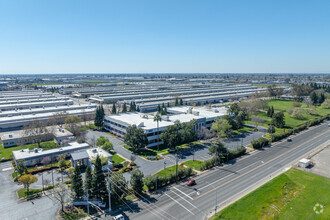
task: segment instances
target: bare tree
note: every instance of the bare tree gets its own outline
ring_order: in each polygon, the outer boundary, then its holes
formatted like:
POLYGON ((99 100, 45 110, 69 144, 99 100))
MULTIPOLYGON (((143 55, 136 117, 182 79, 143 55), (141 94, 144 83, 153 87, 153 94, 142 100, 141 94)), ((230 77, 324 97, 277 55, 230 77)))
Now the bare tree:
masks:
POLYGON ((25 127, 23 135, 26 140, 30 143, 37 143, 39 148, 41 142, 48 139, 48 140, 52 138, 53 136, 52 130, 46 126, 46 122, 45 124, 44 122, 39 120, 34 120, 29 126, 25 127))
POLYGON ((53 114, 53 116, 48 119, 48 125, 60 125, 60 126, 64 124, 65 120, 68 116, 68 114, 64 112, 57 112, 53 114))
POLYGON ((67 200, 69 199, 67 195, 68 195, 68 190, 65 184, 62 183, 58 185, 59 186, 53 189, 53 193, 51 198, 54 203, 61 205, 61 211, 64 212, 64 204, 69 201, 67 200))
POLYGON ((197 130, 197 136, 199 140, 202 139, 209 139, 213 137, 213 135, 211 131, 204 126, 201 127, 201 128, 197 130))
POLYGON ((65 119, 65 123, 70 130, 70 132, 72 132, 75 136, 77 131, 78 130, 77 127, 78 129, 78 124, 82 122, 82 120, 79 116, 73 115, 66 117, 65 119))
POLYGON ((257 116, 254 116, 251 121, 255 123, 256 124, 256 128, 257 128, 259 123, 264 123, 265 120, 257 116))

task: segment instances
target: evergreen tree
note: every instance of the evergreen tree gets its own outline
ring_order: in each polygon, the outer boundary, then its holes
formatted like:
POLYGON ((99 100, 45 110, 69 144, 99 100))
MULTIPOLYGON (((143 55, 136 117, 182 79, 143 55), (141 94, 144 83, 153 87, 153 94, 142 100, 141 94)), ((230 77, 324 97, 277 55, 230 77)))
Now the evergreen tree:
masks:
POLYGON ((133 102, 130 102, 130 106, 129 111, 132 112, 133 110, 133 102))
POLYGON ((123 105, 122 113, 126 113, 127 111, 127 107, 125 102, 123 105))
POLYGON ((134 169, 131 173, 131 177, 130 182, 133 189, 136 194, 137 195, 141 194, 143 190, 143 185, 144 187, 143 180, 144 174, 138 169, 134 169))
POLYGON ((319 104, 321 104, 325 101, 325 97, 324 93, 321 93, 319 98, 318 99, 319 104))
POLYGON ((115 103, 113 103, 112 109, 111 113, 114 114, 118 113, 117 112, 115 103))
POLYGON ((119 204, 125 197, 128 189, 127 184, 127 182, 123 176, 123 174, 121 173, 112 173, 110 177, 111 187, 111 203, 114 204, 119 204))
POLYGON ((270 117, 273 117, 274 113, 274 107, 272 105, 271 113, 270 117))
POLYGON ((72 178, 72 190, 74 193, 75 198, 82 198, 83 194, 84 196, 83 182, 81 174, 79 167, 80 166, 76 166, 74 170, 74 172, 72 178))
POLYGON ((138 112, 140 111, 140 110, 138 106, 136 108, 137 113, 138 112))
POLYGON ((315 92, 313 92, 310 97, 313 103, 314 104, 318 103, 318 97, 315 92))
POLYGON ((269 107, 267 111, 267 117, 270 117, 271 108, 269 107))
POLYGON ((157 108, 157 112, 160 113, 161 113, 161 108, 159 104, 158 104, 157 108))
POLYGON ((107 199, 107 194, 108 192, 105 177, 104 173, 103 173, 101 161, 100 157, 97 155, 94 166, 94 173, 92 181, 92 196, 97 199, 100 199, 105 200, 106 197, 107 199))
POLYGON ((181 107, 183 105, 183 101, 181 97, 180 102, 181 107))
POLYGON ((97 126, 99 128, 103 127, 103 125, 104 111, 103 107, 99 106, 101 107, 97 107, 94 121, 95 126, 97 126))
POLYGON ((168 101, 167 106, 168 107, 170 107, 170 103, 168 101))
POLYGON ((175 104, 175 106, 178 106, 179 104, 178 97, 176 97, 175 104))
POLYGON ((85 179, 84 188, 86 192, 88 189, 89 193, 91 193, 92 185, 93 176, 92 173, 90 166, 88 165, 86 168, 85 175, 85 179))

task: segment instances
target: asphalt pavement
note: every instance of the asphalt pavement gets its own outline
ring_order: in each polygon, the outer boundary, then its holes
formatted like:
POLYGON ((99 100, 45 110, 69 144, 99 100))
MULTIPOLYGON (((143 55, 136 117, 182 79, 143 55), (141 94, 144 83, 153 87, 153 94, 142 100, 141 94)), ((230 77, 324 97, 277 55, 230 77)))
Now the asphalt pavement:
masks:
POLYGON ((142 199, 132 204, 128 204, 112 214, 122 213, 128 219, 141 219, 145 220, 150 219, 204 219, 214 213, 215 207, 219 207, 238 197, 255 186, 260 185, 272 178, 279 172, 290 168, 292 163, 298 160, 319 147, 327 143, 329 144, 330 130, 325 122, 320 126, 311 128, 297 135, 292 136, 292 142, 282 141, 260 150, 256 152, 236 160, 232 160, 230 163, 207 172, 195 178, 197 185, 190 187, 186 186, 184 182, 167 187, 150 197, 142 199))

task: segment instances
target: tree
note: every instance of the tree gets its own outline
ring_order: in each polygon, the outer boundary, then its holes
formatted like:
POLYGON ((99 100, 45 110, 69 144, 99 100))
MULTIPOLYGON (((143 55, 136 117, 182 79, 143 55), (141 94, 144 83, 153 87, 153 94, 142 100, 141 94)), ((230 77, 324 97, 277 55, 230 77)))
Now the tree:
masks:
POLYGON ((37 182, 38 180, 38 178, 36 176, 29 174, 25 175, 24 175, 19 178, 18 181, 19 182, 24 184, 24 188, 26 188, 26 189, 27 194, 26 192, 27 196, 29 192, 29 188, 31 184, 37 182))
POLYGON ((168 148, 173 149, 175 149, 176 146, 181 144, 182 137, 181 136, 180 132, 181 126, 180 122, 176 121, 176 123, 167 127, 163 131, 160 136, 160 138, 165 146, 168 148))
POLYGON ((92 193, 93 197, 97 199, 102 199, 104 202, 104 200, 107 196, 108 191, 107 188, 105 178, 105 176, 102 169, 102 165, 100 157, 97 154, 94 165, 94 173, 92 183, 92 193))
POLYGON ((50 117, 48 121, 48 125, 63 125, 65 122, 65 118, 68 117, 68 114, 64 112, 58 112, 54 113, 52 117, 50 117))
POLYGON ((115 103, 113 103, 111 112, 112 114, 116 114, 117 112, 115 103))
POLYGON ((230 114, 237 115, 240 110, 241 112, 241 108, 237 105, 239 104, 235 103, 233 104, 229 107, 228 112, 230 114))
POLYGON ((112 203, 118 204, 119 203, 124 199, 127 193, 127 182, 123 176, 123 174, 121 173, 112 173, 110 177, 111 187, 110 189, 111 193, 111 199, 112 203))
POLYGON ((137 128, 136 124, 131 126, 127 127, 126 132, 126 133, 124 136, 124 142, 129 146, 132 148, 133 152, 137 152, 140 149, 145 147, 148 143, 147 135, 146 134, 142 128, 137 128))
POLYGON ((237 115, 235 116, 234 120, 236 125, 236 129, 239 129, 243 127, 244 125, 244 120, 246 116, 244 111, 239 111, 237 115))
POLYGON ((67 125, 69 129, 74 135, 76 134, 78 129, 77 130, 78 124, 82 122, 82 120, 79 116, 75 115, 71 115, 73 116, 68 116, 65 120, 65 124, 67 125))
POLYGON ((217 117, 219 118, 214 119, 216 120, 212 123, 211 129, 216 132, 217 136, 220 138, 222 138, 230 136, 232 131, 232 127, 229 123, 228 120, 217 117))
POLYGON ((178 96, 177 98, 176 96, 175 102, 175 106, 178 106, 179 104, 178 96))
POLYGON ((181 144, 186 143, 188 143, 197 140, 197 134, 195 130, 196 120, 192 120, 192 121, 184 123, 182 123, 181 130, 181 144))
POLYGON ((84 188, 86 192, 88 189, 89 194, 90 192, 91 194, 92 184, 93 177, 91 168, 88 164, 85 171, 85 177, 84 188))
POLYGON ((229 153, 227 149, 222 142, 218 141, 217 141, 213 143, 212 143, 209 149, 209 153, 210 155, 214 154, 217 157, 221 159, 225 156, 222 155, 225 155, 229 153))
POLYGON ((267 113, 267 117, 270 117, 271 113, 271 107, 268 107, 267 113))
POLYGON ((271 133, 275 133, 276 131, 275 127, 272 125, 271 124, 267 130, 267 132, 271 134, 271 133))
POLYGON ((183 105, 183 101, 181 97, 180 102, 181 107, 183 105))
POLYGON ((296 119, 298 119, 302 120, 306 118, 306 113, 304 109, 300 108, 295 108, 292 110, 291 117, 292 117, 296 119))
POLYGON ((64 206, 66 202, 67 204, 68 199, 67 192, 67 188, 66 184, 62 183, 57 186, 57 187, 53 189, 52 197, 51 198, 53 202, 61 205, 61 211, 64 212, 64 206))
POLYGON ((83 182, 82 177, 79 166, 76 166, 74 170, 74 172, 72 176, 72 190, 74 194, 74 197, 80 199, 84 195, 83 182))
POLYGON ((101 147, 99 146, 103 146, 106 142, 109 142, 109 139, 103 136, 99 136, 101 137, 97 138, 96 142, 96 146, 101 147))
POLYGON ((257 128, 259 123, 262 124, 260 123, 264 123, 264 119, 261 118, 257 116, 254 116, 251 121, 255 123, 256 124, 256 128, 257 128))
POLYGON ((204 139, 209 139, 213 137, 213 136, 210 130, 204 126, 201 127, 201 128, 197 130, 197 136, 199 140, 204 139))
POLYGON ((159 122, 162 121, 161 115, 158 113, 154 116, 154 121, 158 122, 157 123, 157 149, 159 152, 159 135, 160 137, 159 130, 159 122))
POLYGON ((326 99, 321 105, 321 107, 329 109, 330 107, 330 99, 326 99))
POLYGON ((130 183, 133 189, 136 194, 137 195, 141 194, 143 190, 143 185, 144 187, 143 180, 144 175, 139 169, 135 169, 131 172, 131 176, 130 183))
POLYGON ((95 126, 96 126, 100 129, 102 126, 103 128, 104 118, 104 111, 103 106, 100 106, 96 108, 96 112, 94 122, 95 126))
POLYGON ((66 165, 66 160, 65 162, 66 156, 65 154, 61 154, 60 156, 59 154, 59 162, 58 162, 60 170, 62 171, 63 169, 66 165))
POLYGON ((321 104, 325 101, 325 97, 324 93, 321 93, 318 100, 319 104, 321 104))
POLYGON ((39 148, 40 148, 40 143, 45 140, 47 139, 51 139, 52 135, 53 137, 52 130, 48 128, 44 122, 39 120, 36 120, 34 121, 24 129, 23 136, 29 143, 37 143, 39 148))
POLYGON ((28 171, 27 170, 27 169, 25 161, 21 160, 17 160, 16 166, 16 170, 19 174, 21 176, 28 171))
POLYGON ((122 113, 126 113, 127 112, 127 108, 126 103, 123 104, 122 113))
POLYGON ((43 158, 41 162, 41 164, 46 165, 50 163, 51 162, 51 158, 48 156, 47 156, 43 158))
POLYGON ((112 150, 113 150, 113 144, 110 142, 105 142, 102 147, 103 149, 109 152, 112 150))
POLYGON ((170 107, 170 102, 168 102, 167 105, 167 107, 170 107))
POLYGON ((284 116, 283 112, 277 112, 276 114, 275 112, 272 118, 272 124, 273 124, 278 128, 283 128, 285 125, 284 116))
POLYGON ((274 107, 273 106, 271 107, 270 116, 268 117, 273 117, 274 113, 274 107))
POLYGON ((317 104, 318 102, 318 97, 314 91, 313 93, 311 93, 310 97, 313 103, 313 104, 317 104))
POLYGON ((161 109, 160 104, 158 104, 157 109, 157 113, 161 113, 161 109))

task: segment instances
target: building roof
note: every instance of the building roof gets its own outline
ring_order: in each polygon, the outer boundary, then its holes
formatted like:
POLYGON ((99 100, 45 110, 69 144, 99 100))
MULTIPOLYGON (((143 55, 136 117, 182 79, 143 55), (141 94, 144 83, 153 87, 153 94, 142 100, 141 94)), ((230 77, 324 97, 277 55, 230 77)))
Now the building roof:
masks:
POLYGON ((58 148, 53 149, 49 150, 35 149, 33 150, 25 149, 14 151, 12 152, 15 160, 21 160, 32 159, 49 156, 62 154, 80 150, 87 149, 89 148, 89 144, 85 143, 80 144, 76 142, 71 142, 73 143, 69 143, 69 146, 58 148))
POLYGON ((92 149, 87 149, 86 152, 91 160, 92 159, 93 159, 97 157, 97 155, 104 157, 108 157, 107 158, 111 157, 111 154, 101 148, 90 148, 92 149))
POLYGON ((71 156, 73 160, 78 160, 85 159, 89 158, 89 156, 87 152, 85 151, 87 150, 82 150, 84 151, 79 151, 71 153, 71 156))

